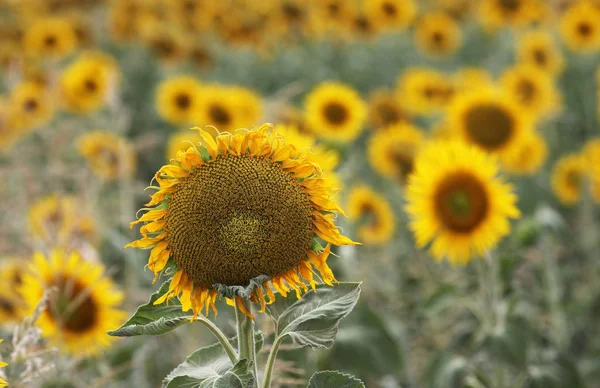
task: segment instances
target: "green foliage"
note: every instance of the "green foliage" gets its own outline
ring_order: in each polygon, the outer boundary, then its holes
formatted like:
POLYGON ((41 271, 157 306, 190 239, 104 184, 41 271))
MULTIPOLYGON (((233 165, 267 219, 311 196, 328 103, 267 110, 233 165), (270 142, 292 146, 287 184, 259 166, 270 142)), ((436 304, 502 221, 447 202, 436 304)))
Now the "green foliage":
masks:
POLYGON ((317 372, 312 376, 310 380, 307 388, 365 388, 365 385, 359 380, 350 375, 345 374, 335 371, 320 371, 322 372, 317 372))

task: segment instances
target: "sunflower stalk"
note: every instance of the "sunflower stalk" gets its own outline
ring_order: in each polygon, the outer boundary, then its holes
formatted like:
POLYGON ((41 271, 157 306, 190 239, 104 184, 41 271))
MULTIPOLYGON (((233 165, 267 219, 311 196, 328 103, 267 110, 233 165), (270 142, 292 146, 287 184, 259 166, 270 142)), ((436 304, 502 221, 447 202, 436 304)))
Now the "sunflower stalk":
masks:
POLYGON ((560 302, 562 292, 562 288, 558 272, 555 254, 552 249, 552 236, 548 230, 542 238, 542 250, 544 258, 545 290, 548 305, 550 310, 551 320, 554 327, 553 334, 553 339, 559 348, 563 348, 566 344, 566 323, 560 302))
MULTIPOLYGON (((257 380, 258 378, 256 360, 256 356, 254 336, 254 320, 246 315, 242 310, 242 308, 236 304, 235 312, 237 324, 238 346, 239 359, 248 359, 252 364, 253 370, 252 372, 257 380)), ((251 305, 249 300, 240 298, 238 303, 242 303, 244 311, 251 312, 251 305)))
POLYGON ((217 326, 204 316, 199 315, 196 319, 207 327, 217 339, 223 348, 233 365, 239 360, 238 354, 232 346, 225 335, 217 326))

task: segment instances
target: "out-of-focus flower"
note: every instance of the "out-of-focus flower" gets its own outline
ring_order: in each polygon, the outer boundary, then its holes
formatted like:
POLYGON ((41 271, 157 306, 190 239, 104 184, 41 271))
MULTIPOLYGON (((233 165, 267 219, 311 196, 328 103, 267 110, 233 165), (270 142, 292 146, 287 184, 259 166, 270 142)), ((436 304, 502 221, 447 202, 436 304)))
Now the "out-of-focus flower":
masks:
POLYGON ((560 23, 560 32, 563 40, 570 49, 577 52, 591 52, 600 49, 600 10, 588 1, 578 1, 571 5, 563 14, 560 23))
POLYGON ((535 66, 551 75, 557 75, 562 71, 564 64, 564 59, 562 54, 553 35, 550 32, 542 30, 534 30, 527 32, 520 36, 517 42, 516 54, 518 62, 535 66))
POLYGON ((94 174, 106 180, 111 180, 130 177, 135 172, 136 164, 136 155, 134 150, 130 143, 125 139, 111 132, 102 130, 97 130, 83 135, 78 142, 78 147, 79 151, 86 159, 94 174))
POLYGON ((460 27, 456 20, 444 13, 440 12, 432 12, 424 15, 417 21, 414 34, 417 47, 422 51, 433 56, 440 57, 446 57, 456 52, 462 43, 462 35, 460 27))
POLYGON ((369 104, 369 118, 370 124, 373 129, 380 129, 384 127, 402 122, 410 122, 410 116, 406 110, 401 106, 397 97, 394 92, 383 89, 378 89, 370 94, 368 102, 369 104))
POLYGON ((193 77, 189 76, 179 76, 167 79, 163 81, 157 86, 155 102, 157 112, 165 120, 176 125, 185 124, 191 124, 194 120, 198 110, 200 109, 200 101, 203 93, 201 83, 193 77))
POLYGON ((580 154, 569 154, 562 157, 556 161, 552 171, 551 184, 553 192, 557 199, 562 203, 569 206, 573 205, 579 201, 584 190, 588 169, 585 158, 580 154))
POLYGON ((405 29, 412 23, 417 14, 417 6, 415 0, 372 0, 365 3, 366 9, 374 24, 382 28, 391 29, 405 29))
POLYGON ((515 27, 524 26, 540 19, 544 11, 543 2, 540 0, 481 0, 479 3, 479 15, 481 23, 487 28, 491 30, 507 26, 511 26, 515 27))
POLYGON ((352 188, 349 194, 347 202, 348 216, 358 227, 357 232, 359 240, 366 245, 379 245, 386 244, 394 235, 396 222, 393 209, 385 197, 377 193, 372 189, 364 185, 352 188))
POLYGON ((400 75, 397 82, 396 94, 398 99, 402 105, 412 113, 416 115, 430 115, 440 113, 453 99, 455 95, 455 89, 451 79, 446 75, 435 70, 424 68, 409 68, 400 75))
POLYGON ((507 93, 511 96, 531 115, 539 119, 543 119, 558 112, 561 100, 560 95, 554 84, 552 77, 545 72, 531 65, 522 64, 506 69, 502 75, 500 81, 501 85, 507 93))
POLYGON ((9 122, 12 126, 24 131, 45 125, 51 120, 54 115, 55 109, 52 92, 47 87, 36 82, 27 81, 19 84, 12 89, 10 96, 9 104, 7 108, 7 114, 10 121, 9 122))
POLYGON ((77 42, 77 38, 73 26, 68 19, 55 17, 45 17, 33 20, 30 25, 26 28, 23 38, 23 46, 26 53, 34 57, 46 57, 56 59, 61 58, 70 53, 76 48, 77 42))
POLYGON ((546 160, 548 155, 548 149, 546 141, 542 135, 535 131, 528 133, 515 151, 505 157, 503 161, 503 166, 506 171, 518 175, 532 175, 538 172, 546 160))

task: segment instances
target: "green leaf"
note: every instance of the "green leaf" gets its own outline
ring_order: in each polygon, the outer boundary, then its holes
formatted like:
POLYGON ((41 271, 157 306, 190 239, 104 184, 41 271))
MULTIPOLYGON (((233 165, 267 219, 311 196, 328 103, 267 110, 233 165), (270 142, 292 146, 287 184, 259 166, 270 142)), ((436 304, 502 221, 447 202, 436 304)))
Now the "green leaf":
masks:
POLYGON ((527 322, 521 318, 510 318, 500 330, 496 330, 487 337, 484 344, 492 356, 499 361, 523 370, 526 369, 527 363, 528 340, 530 331, 527 322))
POLYGON ((168 332, 190 321, 193 316, 191 312, 186 312, 182 311, 180 301, 176 298, 172 299, 168 304, 154 305, 154 302, 167 292, 169 287, 170 281, 163 283, 159 290, 151 296, 150 300, 147 304, 140 306, 134 314, 118 329, 108 332, 109 335, 123 337, 143 335, 160 335, 168 332))
POLYGON ((323 371, 319 372, 316 372, 311 378, 308 385, 308 388, 365 388, 365 385, 358 379, 350 375, 335 371, 323 371))
POLYGON ((279 296, 273 304, 268 307, 267 312, 275 321, 277 335, 282 338, 289 335, 295 343, 301 346, 309 346, 314 349, 319 348, 328 348, 332 346, 336 337, 340 320, 352 311, 358 300, 360 292, 360 283, 340 283, 332 287, 321 285, 316 286, 317 292, 310 291, 303 295, 302 300, 297 300, 293 293, 286 298, 279 296))

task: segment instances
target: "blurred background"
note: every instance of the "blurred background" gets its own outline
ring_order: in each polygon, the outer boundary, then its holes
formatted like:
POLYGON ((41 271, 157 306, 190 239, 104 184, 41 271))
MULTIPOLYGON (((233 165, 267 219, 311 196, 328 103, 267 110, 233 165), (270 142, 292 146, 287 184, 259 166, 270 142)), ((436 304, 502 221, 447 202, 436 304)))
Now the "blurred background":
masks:
MULTIPOLYGON (((339 280, 364 282, 359 306, 341 324, 337 342, 331 349, 314 351, 283 345, 274 384, 280 387, 302 387, 315 370, 336 369, 358 376, 369 387, 600 387, 600 171, 600 138, 598 93, 600 86, 600 1, 535 0, 0 0, 0 339, 0 358, 10 364, 0 372, 14 387, 158 387, 165 376, 197 347, 215 342, 206 328, 192 324, 162 336, 109 340, 104 327, 84 328, 60 334, 67 327, 29 318, 40 297, 23 291, 25 272, 41 269, 33 253, 76 252, 93 268, 101 268, 118 297, 116 322, 121 322, 157 290, 144 251, 122 249, 140 234, 128 226, 150 195, 145 189, 158 169, 200 137, 190 127, 211 125, 223 131, 255 127, 268 121, 293 144, 313 148, 318 163, 341 190, 336 199, 349 214, 339 220, 346 234, 364 245, 337 249, 331 263, 339 280), (490 329, 480 315, 487 307, 481 292, 479 259, 462 266, 436 260, 415 245, 405 209, 404 189, 418 151, 426 142, 456 138, 465 109, 478 103, 506 105, 506 117, 481 116, 479 126, 528 132, 509 154, 500 156, 503 178, 514 185, 522 215, 493 253, 499 266, 500 296, 496 306, 502 322, 490 329)), ((223 304, 216 322, 229 334, 235 334, 234 312, 223 304)), ((274 331, 269 320, 259 316, 257 324, 268 335, 274 331)), ((68 264, 56 262, 46 273, 68 264)))

